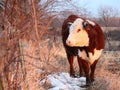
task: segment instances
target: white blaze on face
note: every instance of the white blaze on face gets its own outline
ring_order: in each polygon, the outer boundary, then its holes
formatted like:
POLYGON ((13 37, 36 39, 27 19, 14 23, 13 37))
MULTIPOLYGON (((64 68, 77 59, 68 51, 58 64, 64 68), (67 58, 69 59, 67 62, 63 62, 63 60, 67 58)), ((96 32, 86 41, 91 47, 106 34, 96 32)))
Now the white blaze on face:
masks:
POLYGON ((86 30, 84 30, 82 23, 85 22, 81 19, 80 18, 76 19, 73 23, 73 25, 72 23, 69 29, 69 35, 66 41, 67 45, 72 46, 80 46, 80 47, 84 46, 88 46, 89 45, 89 41, 88 32, 87 34, 86 30), (69 44, 69 42, 70 42, 70 43, 69 44))
POLYGON ((89 58, 87 55, 85 51, 84 50, 82 51, 78 50, 78 56, 85 60, 86 60, 91 64, 93 64, 96 59, 97 61, 100 57, 102 53, 103 49, 99 50, 98 51, 95 47, 94 52, 94 54, 89 52, 88 51, 89 58))

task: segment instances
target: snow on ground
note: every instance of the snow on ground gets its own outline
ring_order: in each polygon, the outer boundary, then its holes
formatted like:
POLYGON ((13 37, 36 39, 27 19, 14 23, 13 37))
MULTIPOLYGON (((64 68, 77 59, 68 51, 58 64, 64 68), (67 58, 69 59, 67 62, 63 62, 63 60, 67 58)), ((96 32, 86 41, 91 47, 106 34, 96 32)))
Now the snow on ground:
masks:
POLYGON ((69 73, 62 72, 62 73, 57 74, 53 74, 49 75, 44 79, 40 82, 40 84, 45 86, 45 84, 48 85, 49 89, 48 87, 48 90, 82 90, 86 88, 82 88, 79 86, 82 86, 86 84, 86 78, 85 77, 75 78, 70 77, 69 73))

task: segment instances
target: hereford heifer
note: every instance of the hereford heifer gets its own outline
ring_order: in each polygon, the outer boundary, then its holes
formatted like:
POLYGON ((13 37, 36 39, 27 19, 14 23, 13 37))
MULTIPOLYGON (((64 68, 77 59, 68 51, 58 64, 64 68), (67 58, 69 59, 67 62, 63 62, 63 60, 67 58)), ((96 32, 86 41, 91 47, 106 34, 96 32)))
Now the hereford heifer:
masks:
POLYGON ((84 71, 86 78, 86 85, 90 85, 91 82, 94 81, 94 73, 96 66, 97 63, 100 57, 105 45, 104 36, 104 35, 100 27, 97 23, 93 22, 93 21, 78 17, 79 16, 74 15, 70 15, 64 22, 62 28, 62 36, 63 44, 65 48, 67 56, 70 66, 70 74, 71 76, 75 76, 75 73, 73 67, 73 62, 74 56, 77 56, 79 66, 80 76, 84 75, 83 74, 83 70, 84 70, 84 71), (82 71, 82 67, 83 69, 82 71))

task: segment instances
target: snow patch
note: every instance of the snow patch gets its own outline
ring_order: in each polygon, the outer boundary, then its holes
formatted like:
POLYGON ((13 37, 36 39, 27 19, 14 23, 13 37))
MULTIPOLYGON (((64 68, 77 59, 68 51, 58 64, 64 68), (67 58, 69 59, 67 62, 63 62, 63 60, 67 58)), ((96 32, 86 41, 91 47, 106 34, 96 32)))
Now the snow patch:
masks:
POLYGON ((57 74, 53 74, 49 75, 44 79, 41 81, 40 82, 41 85, 46 85, 44 84, 51 85, 48 89, 49 90, 83 90, 84 88, 79 87, 82 86, 86 84, 86 78, 85 77, 75 78, 70 77, 69 73, 62 72, 62 73, 57 74))

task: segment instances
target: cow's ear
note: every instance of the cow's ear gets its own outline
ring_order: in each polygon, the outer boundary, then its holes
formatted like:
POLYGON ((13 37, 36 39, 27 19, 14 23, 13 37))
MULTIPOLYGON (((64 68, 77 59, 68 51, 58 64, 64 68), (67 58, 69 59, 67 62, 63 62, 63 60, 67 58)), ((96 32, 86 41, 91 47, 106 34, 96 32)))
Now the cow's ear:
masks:
POLYGON ((84 29, 85 28, 88 26, 88 22, 86 21, 82 23, 84 29))
POLYGON ((72 23, 73 22, 68 22, 69 27, 72 23))
POLYGON ((69 29, 72 24, 72 22, 68 22, 68 27, 69 29))

